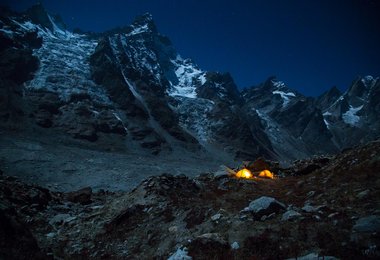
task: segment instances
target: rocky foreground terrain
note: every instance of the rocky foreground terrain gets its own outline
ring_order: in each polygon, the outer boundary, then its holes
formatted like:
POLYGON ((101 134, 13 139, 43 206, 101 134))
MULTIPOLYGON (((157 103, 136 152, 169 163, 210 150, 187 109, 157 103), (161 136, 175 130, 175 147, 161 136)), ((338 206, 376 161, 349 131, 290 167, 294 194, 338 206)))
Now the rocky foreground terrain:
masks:
POLYGON ((232 176, 222 166, 219 171, 201 174, 193 178, 182 175, 173 176, 169 173, 147 178, 129 192, 92 191, 90 187, 72 192, 54 192, 38 186, 24 183, 13 177, 0 175, 0 259, 70 259, 85 258, 108 259, 226 259, 316 259, 323 256, 327 259, 378 259, 380 255, 379 245, 380 239, 380 190, 380 140, 363 146, 350 149, 331 157, 318 157, 309 160, 295 161, 290 168, 281 168, 277 163, 260 160, 253 164, 257 167, 268 168, 276 175, 276 179, 238 179, 232 176))

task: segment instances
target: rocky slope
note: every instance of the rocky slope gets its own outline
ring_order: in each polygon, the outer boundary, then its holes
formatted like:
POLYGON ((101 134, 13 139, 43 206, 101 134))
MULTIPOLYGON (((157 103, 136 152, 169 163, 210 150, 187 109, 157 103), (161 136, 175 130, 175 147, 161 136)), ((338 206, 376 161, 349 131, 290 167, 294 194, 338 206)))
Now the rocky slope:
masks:
POLYGON ((34 129, 38 127, 57 130, 72 137, 98 143, 102 146, 112 143, 124 143, 125 150, 156 154, 179 153, 206 153, 228 161, 235 159, 249 159, 261 156, 284 161, 318 154, 333 153, 356 144, 379 138, 378 112, 379 96, 379 81, 369 76, 355 81, 348 91, 342 94, 335 88, 316 99, 307 97, 290 89, 281 82, 272 77, 259 86, 249 88, 240 93, 231 76, 227 73, 201 71, 192 60, 182 58, 173 47, 169 39, 159 33, 150 14, 137 17, 131 25, 99 34, 83 34, 69 32, 59 17, 50 15, 39 4, 20 14, 2 8, 0 29, 1 81, 0 87, 2 126, 9 129, 34 129))
POLYGON ((189 178, 184 175, 175 176, 168 174, 148 178, 130 192, 115 193, 104 191, 93 192, 90 187, 67 193, 53 192, 34 185, 27 185, 11 177, 0 176, 0 257, 16 259, 45 258, 170 259, 296 259, 316 259, 323 256, 327 259, 376 259, 380 257, 379 245, 380 219, 379 204, 380 142, 372 142, 365 146, 353 148, 333 157, 322 157, 312 160, 296 161, 290 168, 282 168, 272 162, 257 162, 256 165, 265 165, 276 174, 277 178, 244 180, 229 176, 223 168, 217 172, 189 178))

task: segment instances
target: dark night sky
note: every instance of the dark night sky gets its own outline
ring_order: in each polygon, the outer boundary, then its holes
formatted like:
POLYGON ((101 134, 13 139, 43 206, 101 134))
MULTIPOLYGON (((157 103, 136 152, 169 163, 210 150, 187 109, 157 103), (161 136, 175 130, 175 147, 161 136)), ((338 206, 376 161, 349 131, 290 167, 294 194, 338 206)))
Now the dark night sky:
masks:
MULTIPOLYGON (((335 84, 344 91, 356 77, 367 75, 380 76, 380 0, 235 0, 231 1, 219 0, 108 0, 46 0, 42 3, 50 13, 59 13, 70 28, 78 27, 84 30, 101 31, 124 25, 130 24, 135 16, 147 12, 151 13, 160 32, 169 37, 183 58, 192 58, 201 69, 231 73, 240 88, 258 84, 270 76, 275 75, 289 86, 306 95, 317 96, 335 84)), ((22 11, 36 1, 16 0, 0 0, 0 2, 22 11)))

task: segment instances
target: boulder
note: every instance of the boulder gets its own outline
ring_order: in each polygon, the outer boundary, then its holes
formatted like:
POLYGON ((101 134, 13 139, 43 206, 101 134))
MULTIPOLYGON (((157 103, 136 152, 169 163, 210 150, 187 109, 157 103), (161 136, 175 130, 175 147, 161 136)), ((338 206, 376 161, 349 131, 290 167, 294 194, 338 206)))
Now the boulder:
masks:
POLYGON ((298 212, 294 210, 289 210, 285 212, 282 216, 282 221, 290 221, 298 219, 303 216, 298 212))
POLYGON ((85 188, 75 191, 67 193, 67 199, 72 202, 77 203, 83 204, 83 205, 91 203, 92 191, 91 187, 85 187, 85 188))
POLYGON ((364 217, 358 219, 353 227, 353 231, 367 233, 376 233, 380 232, 380 216, 372 215, 364 217))
POLYGON ((13 207, 9 207, 4 204, 0 204, 0 259, 47 259, 47 256, 43 254, 41 250, 38 245, 37 241, 30 230, 28 225, 23 222, 16 211, 13 207))
POLYGON ((199 236, 192 240, 188 247, 189 251, 189 255, 195 259, 228 259, 232 256, 230 246, 226 240, 218 233, 206 233, 199 236))
POLYGON ((256 219, 260 219, 261 217, 265 215, 269 215, 273 213, 277 213, 282 210, 286 208, 284 204, 271 197, 263 196, 253 201, 249 204, 250 205, 243 210, 246 212, 252 212, 252 213, 256 219))
POLYGON ((177 251, 172 254, 168 259, 169 260, 190 260, 193 258, 188 255, 188 252, 186 247, 185 247, 183 248, 178 248, 177 251))

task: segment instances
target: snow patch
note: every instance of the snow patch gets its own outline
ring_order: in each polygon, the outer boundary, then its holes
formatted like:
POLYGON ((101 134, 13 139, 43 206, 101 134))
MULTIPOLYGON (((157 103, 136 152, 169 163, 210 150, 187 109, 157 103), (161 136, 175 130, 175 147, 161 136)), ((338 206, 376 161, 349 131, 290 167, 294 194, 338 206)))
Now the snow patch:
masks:
POLYGON ((113 114, 117 120, 121 123, 127 135, 128 133, 129 135, 128 130, 124 123, 120 117, 117 113, 113 113, 113 114))
POLYGON ((225 93, 227 92, 223 85, 224 84, 219 83, 215 83, 215 87, 217 90, 217 95, 222 99, 226 98, 227 94, 225 93))
POLYGON ((271 80, 272 83, 274 87, 276 87, 278 89, 284 88, 285 87, 285 83, 281 81, 277 81, 271 80))
POLYGON ((355 114, 363 108, 363 105, 360 106, 355 108, 350 105, 350 107, 348 111, 343 114, 342 113, 342 118, 345 123, 353 126, 358 125, 356 124, 360 121, 360 117, 355 114))
POLYGON ((34 77, 31 81, 25 83, 25 87, 31 89, 44 89, 58 94, 62 100, 69 100, 72 94, 84 93, 90 95, 92 99, 102 104, 109 104, 111 103, 104 89, 92 80, 89 62, 89 57, 95 49, 97 42, 93 40, 89 40, 86 36, 72 33, 68 31, 64 31, 57 27, 50 17, 53 25, 54 32, 28 21, 21 23, 15 20, 11 20, 19 26, 18 31, 23 32, 36 31, 43 40, 41 48, 33 50, 33 55, 37 57, 40 61, 40 66, 34 77))
POLYGON ((369 75, 366 76, 361 79, 362 84, 363 83, 366 88, 372 88, 376 83, 378 79, 377 77, 376 80, 373 76, 369 75))
POLYGON ((126 34, 126 36, 131 36, 139 34, 146 32, 150 31, 149 30, 148 26, 146 23, 144 26, 138 27, 133 29, 130 33, 126 34))
POLYGON ((11 38, 13 38, 13 33, 14 35, 13 31, 1 28, 0 31, 6 34, 11 38))
POLYGON ((289 97, 295 97, 296 95, 292 92, 285 92, 277 90, 272 92, 273 94, 277 94, 280 95, 283 100, 283 107, 286 107, 290 101, 289 97))
POLYGON ((182 250, 182 248, 178 248, 176 252, 169 257, 168 260, 191 260, 192 258, 192 257, 188 255, 188 252, 186 247, 185 246, 182 250))
POLYGON ((330 125, 326 119, 323 119, 325 124, 328 130, 329 128, 330 130, 330 125))
POLYGON ((197 98, 195 82, 199 80, 202 85, 206 82, 205 73, 199 69, 193 64, 188 60, 184 60, 179 56, 177 56, 176 60, 170 60, 176 68, 175 72, 176 78, 177 76, 178 83, 171 82, 171 88, 167 91, 168 95, 173 97, 180 96, 178 97, 197 98))
POLYGON ((199 78, 201 82, 201 85, 204 85, 206 81, 205 73, 203 73, 199 78))
POLYGON ((12 21, 24 30, 27 31, 33 31, 37 29, 37 26, 29 21, 23 22, 25 23, 20 23, 17 21, 12 19, 12 21))

